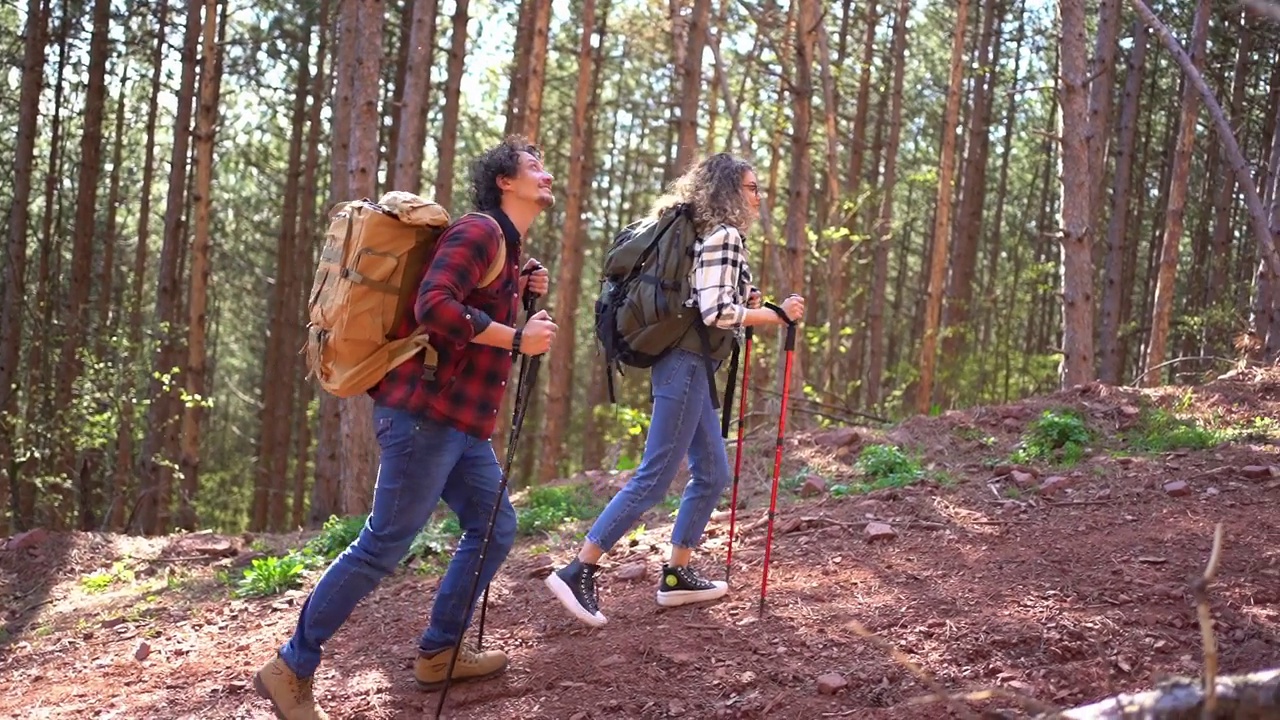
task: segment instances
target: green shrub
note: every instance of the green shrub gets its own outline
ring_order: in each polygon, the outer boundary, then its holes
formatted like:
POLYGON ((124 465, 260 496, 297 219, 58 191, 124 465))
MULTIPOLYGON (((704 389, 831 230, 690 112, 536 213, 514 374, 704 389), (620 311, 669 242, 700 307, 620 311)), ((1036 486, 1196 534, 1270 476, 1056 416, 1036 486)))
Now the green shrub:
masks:
POLYGON ((1164 452, 1177 449, 1194 450, 1206 449, 1218 445, 1223 439, 1222 434, 1202 427, 1195 421, 1181 418, 1175 414, 1162 409, 1145 410, 1140 417, 1140 423, 1136 429, 1127 434, 1126 440, 1135 449, 1145 452, 1164 452))
POLYGON ((531 488, 521 507, 517 508, 518 532, 522 535, 528 535, 555 530, 566 523, 588 518, 598 513, 601 507, 587 484, 540 487, 531 488))
POLYGON ((1066 464, 1073 464, 1079 461, 1084 454, 1084 446, 1092 440, 1092 435, 1081 416, 1073 410, 1065 409, 1047 410, 1033 422, 1024 434, 1018 447, 1011 457, 1016 462, 1026 462, 1040 459, 1057 461, 1066 464))
POLYGON ((267 557, 255 558, 249 568, 245 569, 243 576, 238 582, 233 593, 236 597, 262 597, 278 594, 298 585, 306 568, 305 560, 295 553, 280 557, 267 557))

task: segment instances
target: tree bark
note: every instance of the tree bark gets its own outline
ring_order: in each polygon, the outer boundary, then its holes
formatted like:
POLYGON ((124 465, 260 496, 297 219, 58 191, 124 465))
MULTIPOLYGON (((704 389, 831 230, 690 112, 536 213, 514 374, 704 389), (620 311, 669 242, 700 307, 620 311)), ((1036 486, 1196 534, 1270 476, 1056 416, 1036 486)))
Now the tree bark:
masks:
MULTIPOLYGON (((106 62, 110 54, 109 39, 110 4, 108 0, 95 0, 92 13, 93 25, 89 54, 88 81, 85 99, 84 127, 79 151, 76 204, 71 255, 72 267, 63 310, 63 333, 54 397, 54 405, 61 413, 71 406, 72 388, 82 372, 83 363, 79 353, 87 336, 89 313, 87 303, 91 289, 98 188, 102 165, 101 157, 106 90, 106 62)), ((70 478, 77 475, 73 460, 76 454, 75 438, 69 435, 58 439, 59 453, 53 472, 70 478)), ((61 529, 62 514, 52 513, 54 529, 61 529)), ((62 504, 68 507, 69 493, 62 491, 62 504)))
POLYGON ((527 85, 524 96, 525 103, 521 131, 529 142, 536 143, 539 139, 543 101, 543 93, 545 84, 551 8, 551 0, 534 0, 534 15, 530 41, 530 55, 518 60, 528 65, 527 78, 527 85))
POLYGON ((868 331, 869 359, 867 378, 866 407, 873 409, 880 408, 885 353, 884 348, 884 312, 888 267, 889 250, 893 229, 894 204, 893 199, 897 178, 897 160, 901 135, 907 18, 910 8, 910 0, 899 0, 893 32, 891 56, 894 60, 888 137, 879 217, 874 236, 872 286, 868 311, 868 331))
POLYGON ((594 122, 594 113, 588 116, 593 70, 592 35, 596 26, 594 0, 583 0, 580 12, 582 25, 578 57, 578 71, 570 145, 565 221, 556 283, 555 316, 561 318, 560 331, 549 358, 549 376, 544 421, 543 456, 538 469, 540 481, 545 483, 557 477, 560 469, 557 461, 565 455, 562 449, 570 416, 576 346, 575 329, 584 259, 583 212, 591 174, 591 149, 587 144, 590 123, 594 122))
POLYGON ((4 458, 1 477, 0 498, 9 498, 9 530, 19 530, 18 463, 14 461, 13 450, 17 433, 17 384, 23 333, 23 318, 30 201, 33 184, 35 139, 39 122, 38 101, 42 88, 47 28, 49 12, 47 1, 28 0, 19 106, 19 117, 15 143, 13 200, 9 217, 4 274, 3 304, 0 308, 0 416, 7 419, 0 423, 0 458, 4 458))
MULTIPOLYGON (((996 0, 985 0, 981 6, 982 21, 977 50, 977 72, 972 80, 974 85, 971 116, 969 122, 962 195, 956 219, 955 245, 951 251, 950 274, 942 323, 947 332, 941 344, 943 356, 958 361, 971 341, 970 314, 979 243, 982 233, 986 194, 992 100, 995 81, 995 72, 992 51, 993 38, 999 33, 997 18, 1003 13, 1003 3, 996 0)), ((953 383, 945 383, 947 394, 953 396, 960 389, 953 383)), ((960 367, 958 362, 952 362, 951 376, 960 367)))
POLYGON ((694 0, 686 41, 681 72, 681 96, 678 123, 677 153, 672 175, 680 175, 690 166, 699 148, 697 137, 699 98, 703 82, 702 71, 702 58, 707 39, 711 0, 694 0))
POLYGON ((1094 55, 1089 66, 1090 90, 1088 113, 1087 144, 1088 150, 1091 225, 1091 237, 1096 237, 1098 233, 1092 231, 1095 220, 1101 217, 1101 210, 1105 196, 1105 171, 1110 137, 1111 115, 1113 100, 1117 38, 1122 0, 1099 0, 1096 40, 1094 55))
POLYGON ((1087 132, 1089 124, 1085 40, 1085 13, 1082 0, 1061 0, 1059 4, 1062 26, 1060 61, 1060 98, 1061 186, 1060 217, 1062 256, 1061 274, 1062 290, 1062 357, 1059 383, 1065 388, 1090 382, 1094 379, 1093 324, 1093 271, 1090 196, 1090 168, 1087 132))
POLYGON ((202 0, 189 0, 182 50, 182 67, 174 124, 168 195, 164 223, 164 240, 161 251, 155 311, 156 321, 161 323, 160 340, 149 394, 152 400, 140 459, 142 486, 135 526, 146 534, 162 534, 168 530, 174 458, 166 458, 162 454, 176 443, 177 427, 176 419, 179 402, 172 388, 182 380, 171 375, 180 362, 177 345, 177 317, 180 246, 184 241, 188 154, 191 135, 192 102, 196 76, 196 48, 201 26, 202 0))
MULTIPOLYGON (((1167 196, 1168 200, 1156 287, 1142 385, 1147 386, 1160 385, 1164 372, 1155 369, 1165 362, 1170 320, 1173 308, 1179 250, 1184 228, 1185 205, 1192 153, 1194 149, 1196 119, 1199 112, 1200 98, 1189 77, 1183 87, 1182 108, 1167 196)), ((1196 73, 1203 62, 1211 9, 1208 0, 1198 0, 1192 36, 1192 66, 1196 73)), ((1140 0, 1134 0, 1136 6, 1142 4, 1140 0)))
POLYGON ((446 208, 451 208, 453 199, 454 169, 459 119, 460 88, 465 65, 469 0, 457 0, 452 22, 451 40, 445 89, 445 102, 438 147, 438 172, 435 188, 436 201, 446 208))
POLYGON ((1177 678, 1163 683, 1159 689, 1116 697, 1062 712, 1037 715, 1036 720, 1178 720, 1185 718, 1208 718, 1212 720, 1231 720, 1235 718, 1280 718, 1280 669, 1272 669, 1240 675, 1216 677, 1214 682, 1215 710, 1205 715, 1205 693, 1202 681, 1198 679, 1177 678))
POLYGON ((943 129, 933 244, 929 265, 928 288, 921 348, 920 372, 914 406, 917 413, 927 414, 931 406, 935 371, 937 360, 937 346, 948 249, 952 228, 951 214, 954 178, 956 135, 963 82, 964 39, 970 0, 958 0, 950 66, 949 84, 943 129))
POLYGON ((408 41, 405 78, 399 111, 399 129, 391 189, 417 193, 421 190, 423 153, 426 130, 425 126, 431 91, 430 76, 434 60, 438 0, 413 0, 413 11, 408 41))
MULTIPOLYGON (((382 0, 361 0, 357 41, 357 61, 353 79, 351 139, 349 153, 349 189, 354 197, 375 197, 378 157, 377 147, 379 119, 378 102, 378 89, 383 56, 382 37, 384 11, 382 0)), ((366 394, 341 400, 342 470, 340 484, 342 488, 344 512, 349 515, 367 513, 371 506, 377 468, 377 443, 373 433, 373 400, 366 394)), ((286 481, 282 476, 279 480, 282 492, 286 481)))
POLYGON ((1147 44, 1147 33, 1141 20, 1136 20, 1133 29, 1133 44, 1129 57, 1119 127, 1119 142, 1112 193, 1111 211, 1107 232, 1107 243, 1099 341, 1100 366, 1099 379, 1107 384, 1119 384, 1124 357, 1119 340, 1119 328, 1122 321, 1123 298, 1132 290, 1124 281, 1127 264, 1126 243, 1138 244, 1127 237, 1132 175, 1147 44))
POLYGON ((215 132, 220 85, 220 49, 216 41, 218 30, 218 0, 205 0, 201 84, 194 136, 195 152, 195 174, 192 196, 194 207, 194 234, 188 308, 189 317, 187 390, 188 400, 183 417, 180 464, 182 480, 177 526, 191 532, 197 525, 195 501, 199 485, 201 423, 206 390, 206 332, 208 297, 207 291, 211 265, 210 219, 212 203, 211 194, 215 132))

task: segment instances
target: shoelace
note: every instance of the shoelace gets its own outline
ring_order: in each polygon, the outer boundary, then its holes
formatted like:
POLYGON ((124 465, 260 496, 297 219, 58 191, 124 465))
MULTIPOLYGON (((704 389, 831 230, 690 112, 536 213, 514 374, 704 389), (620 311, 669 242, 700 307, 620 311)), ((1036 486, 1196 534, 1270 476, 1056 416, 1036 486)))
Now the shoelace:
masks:
MULTIPOLYGON (((580 590, 591 606, 595 606, 597 602, 594 586, 594 576, 592 571, 588 568, 584 568, 579 577, 580 590)), ((587 608, 594 610, 594 607, 587 608)))

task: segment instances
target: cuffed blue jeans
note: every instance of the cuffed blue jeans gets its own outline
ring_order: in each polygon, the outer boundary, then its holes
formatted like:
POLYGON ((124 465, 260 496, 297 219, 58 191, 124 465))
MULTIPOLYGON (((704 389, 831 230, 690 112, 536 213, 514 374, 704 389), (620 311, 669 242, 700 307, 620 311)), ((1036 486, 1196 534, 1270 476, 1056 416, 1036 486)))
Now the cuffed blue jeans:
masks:
POLYGON ((357 539, 329 566, 302 607, 293 637, 279 649, 283 661, 300 677, 311 677, 320 663, 323 645, 337 632, 357 605, 398 565, 442 498, 457 515, 464 533, 436 594, 429 623, 418 644, 427 653, 453 647, 469 625, 474 608, 469 595, 494 503, 502 502, 477 589, 486 587, 509 553, 516 537, 516 515, 505 492, 499 499, 501 471, 490 442, 411 413, 375 405, 374 422, 381 453, 372 509, 357 539))
POLYGON ((702 354, 675 348, 652 367, 654 405, 643 458, 635 474, 604 509, 587 535, 587 539, 607 551, 633 527, 643 513, 663 499, 686 453, 692 477, 685 487, 671 537, 672 545, 692 549, 700 543, 706 526, 722 492, 730 480, 730 470, 717 411, 712 401, 702 354))

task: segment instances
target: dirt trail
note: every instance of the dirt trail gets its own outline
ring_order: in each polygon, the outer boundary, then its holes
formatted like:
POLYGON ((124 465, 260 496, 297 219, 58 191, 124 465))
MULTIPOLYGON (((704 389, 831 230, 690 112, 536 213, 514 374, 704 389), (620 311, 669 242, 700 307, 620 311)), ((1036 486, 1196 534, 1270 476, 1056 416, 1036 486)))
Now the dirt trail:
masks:
MULTIPOLYGON (((1280 666, 1280 459, 1270 431, 1198 451, 1127 454, 1117 435, 1134 425, 1139 406, 1165 406, 1217 427, 1269 426, 1280 410, 1280 375, 1255 373, 1194 390, 1133 391, 1093 387, 1005 406, 913 419, 886 434, 861 432, 860 445, 888 441, 923 450, 928 478, 920 484, 849 497, 786 495, 779 512, 766 612, 757 613, 772 444, 764 439, 749 454, 731 595, 710 606, 660 609, 652 597, 670 525, 665 511, 653 511, 645 531, 610 557, 600 593, 610 623, 597 631, 574 623, 551 599, 540 579, 573 551, 572 533, 536 539, 517 549, 493 586, 484 644, 508 650, 512 667, 501 679, 451 690, 448 713, 451 718, 914 718, 953 717, 939 703, 909 704, 928 692, 908 671, 854 631, 855 620, 896 647, 953 693, 1000 686, 1062 708, 1152 686, 1167 674, 1196 674, 1201 649, 1188 580, 1204 571, 1216 522, 1225 525, 1224 551, 1212 602, 1224 674, 1280 666), (1070 467, 1001 467, 1027 426, 1047 407, 1076 407, 1101 437, 1070 467), (617 570, 640 562, 646 571, 641 580, 619 580, 617 570), (866 523, 887 523, 894 536, 870 541, 866 523), (818 688, 824 675, 838 686, 830 695, 818 688)), ((250 687, 251 674, 291 632, 303 591, 261 600, 229 600, 212 566, 237 562, 246 547, 240 538, 136 538, 78 534, 27 537, 0 552, 0 596, 8 621, 0 642, 0 718, 270 718, 250 687), (122 577, 104 592, 88 592, 84 576, 115 567, 122 577)), ((416 690, 411 675, 413 653, 437 579, 400 572, 366 600, 332 643, 317 679, 318 696, 335 717, 373 719, 432 717, 437 696, 416 690)), ((807 475, 822 475, 827 486, 857 480, 852 433, 798 437, 788 450, 786 475, 801 489, 807 475)), ((722 572, 728 521, 718 514, 700 558, 709 575, 722 572)), ((1027 714, 1009 701, 971 704, 1027 714)), ((279 548, 301 544, 297 536, 268 539, 279 548)))

